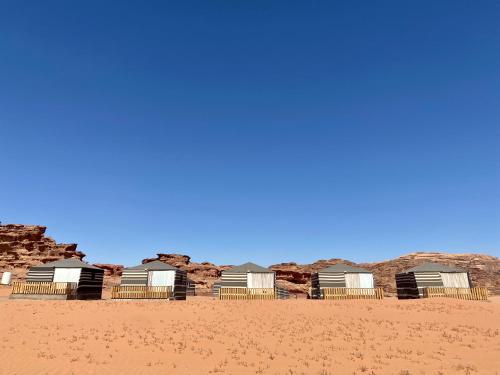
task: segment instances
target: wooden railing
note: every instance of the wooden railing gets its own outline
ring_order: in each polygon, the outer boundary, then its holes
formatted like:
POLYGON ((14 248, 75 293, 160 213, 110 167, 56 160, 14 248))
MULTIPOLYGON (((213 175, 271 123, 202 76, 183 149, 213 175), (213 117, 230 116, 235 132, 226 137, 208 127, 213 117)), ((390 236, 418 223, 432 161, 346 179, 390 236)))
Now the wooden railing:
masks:
POLYGON ((12 294, 25 294, 48 295, 70 295, 76 293, 76 283, 62 282, 38 282, 28 283, 18 282, 14 282, 12 288, 12 294))
POLYGON ((457 288, 435 287, 428 287, 423 289, 423 294, 424 298, 432 298, 443 297, 460 299, 467 300, 488 300, 488 293, 487 289, 483 287, 465 288, 457 288))
POLYGON ((321 299, 333 300, 354 299, 383 299, 384 294, 382 288, 321 288, 321 299))
POLYGON ((114 286, 112 290, 112 299, 168 299, 173 297, 172 286, 128 286, 124 286, 114 286))
POLYGON ((274 288, 258 288, 224 287, 220 287, 219 290, 219 299, 224 300, 271 300, 276 298, 276 292, 274 288))

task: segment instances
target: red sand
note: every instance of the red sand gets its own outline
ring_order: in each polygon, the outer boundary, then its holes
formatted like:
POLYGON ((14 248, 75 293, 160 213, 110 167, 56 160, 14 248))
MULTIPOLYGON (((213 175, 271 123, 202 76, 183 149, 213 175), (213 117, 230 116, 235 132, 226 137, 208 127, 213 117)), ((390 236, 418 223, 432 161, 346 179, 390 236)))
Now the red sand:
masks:
POLYGON ((367 374, 371 375, 448 374, 500 374, 500 303, 497 298, 490 302, 443 300, 400 301, 393 299, 378 301, 322 301, 300 300, 276 301, 219 301, 208 298, 196 298, 186 301, 11 301, 0 297, 0 374, 12 375, 19 374, 216 374, 367 374))

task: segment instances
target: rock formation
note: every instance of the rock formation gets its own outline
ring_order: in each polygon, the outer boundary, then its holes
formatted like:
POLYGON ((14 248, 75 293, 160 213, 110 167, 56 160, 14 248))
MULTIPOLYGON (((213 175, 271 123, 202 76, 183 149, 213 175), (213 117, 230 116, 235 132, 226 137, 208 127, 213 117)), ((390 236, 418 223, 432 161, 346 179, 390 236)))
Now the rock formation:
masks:
POLYGON ((329 260, 318 260, 317 262, 310 264, 300 265, 294 262, 282 263, 270 266, 269 268, 276 272, 276 275, 279 285, 284 287, 293 293, 307 293, 311 284, 310 282, 311 274, 330 265, 340 263, 352 265, 356 263, 340 259, 331 259, 329 260))
POLYGON ((320 260, 314 263, 310 264, 299 265, 295 263, 283 263, 270 266, 270 268, 277 272, 277 280, 283 280, 294 286, 290 291, 301 292, 306 292, 310 286, 310 277, 312 273, 333 264, 343 263, 364 268, 373 272, 376 285, 382 287, 387 293, 392 294, 396 292, 395 279, 395 274, 425 262, 435 262, 457 267, 469 271, 474 285, 486 287, 493 293, 500 294, 500 259, 493 256, 477 254, 454 254, 434 252, 417 252, 408 254, 392 260, 370 263, 355 263, 340 259, 320 260))
POLYGON ((197 289, 203 292, 209 292, 214 282, 220 278, 222 271, 231 267, 232 266, 217 266, 208 262, 196 263, 190 261, 190 257, 186 255, 174 254, 158 253, 156 258, 148 258, 143 260, 142 263, 150 262, 155 260, 159 260, 178 268, 187 271, 188 277, 195 285, 197 289))
POLYGON ((469 271, 474 286, 478 286, 487 287, 493 294, 500 294, 500 259, 494 256, 479 254, 454 254, 434 252, 418 252, 405 255, 395 259, 380 262, 359 264, 359 266, 371 270, 374 274, 375 282, 382 287, 388 292, 395 292, 395 274, 425 262, 435 262, 463 269, 469 271))
MULTIPOLYGON (((390 294, 395 293, 395 274, 427 261, 437 262, 461 268, 469 271, 474 285, 487 287, 492 293, 500 294, 500 259, 493 256, 477 254, 453 254, 433 252, 415 252, 395 259, 378 262, 357 264, 341 259, 319 260, 311 264, 281 263, 269 267, 277 273, 278 284, 293 293, 307 293, 310 286, 310 279, 312 273, 330 265, 341 263, 362 267, 373 272, 377 286, 383 287, 386 292, 390 294)), ((84 259, 85 254, 76 250, 77 244, 58 244, 51 238, 45 236, 45 226, 9 224, 0 226, 0 272, 8 270, 13 272, 14 278, 22 278, 30 266, 66 258, 84 259)), ((159 260, 187 271, 188 277, 195 285, 198 291, 209 293, 214 282, 220 278, 222 271, 232 267, 227 265, 220 266, 207 262, 198 263, 192 262, 190 256, 177 254, 159 253, 157 257, 144 259, 143 263, 155 260, 159 260)), ((118 284, 124 266, 111 264, 95 264, 105 270, 105 281, 108 286, 118 284)))
POLYGON ((0 225, 0 271, 8 270, 13 272, 14 278, 23 277, 30 266, 66 258, 76 258, 81 260, 85 255, 84 253, 76 250, 78 244, 58 244, 52 238, 45 236, 46 227, 34 225, 6 224, 8 225, 0 225))
POLYGON ((93 264, 93 265, 100 268, 104 270, 104 276, 107 277, 117 277, 122 275, 122 273, 124 266, 122 265, 110 264, 106 264, 97 263, 93 264))
MULTIPOLYGON (((477 254, 453 254, 433 252, 418 252, 402 256, 396 259, 372 263, 356 263, 341 259, 319 260, 311 264, 300 265, 292 262, 273 265, 268 268, 276 272, 278 285, 287 289, 293 293, 307 293, 310 286, 311 274, 330 265, 341 263, 365 268, 374 273, 376 285, 381 287, 389 294, 394 294, 396 290, 395 281, 395 274, 427 261, 436 262, 458 267, 469 271, 474 285, 487 287, 492 293, 500 294, 500 259, 493 256, 477 254)), ((210 289, 214 282, 220 278, 222 271, 232 266, 218 266, 208 262, 198 263, 191 262, 189 256, 185 255, 159 253, 156 258, 143 259, 143 263, 155 260, 159 260, 184 270, 188 271, 188 276, 195 284, 198 289, 210 289)))

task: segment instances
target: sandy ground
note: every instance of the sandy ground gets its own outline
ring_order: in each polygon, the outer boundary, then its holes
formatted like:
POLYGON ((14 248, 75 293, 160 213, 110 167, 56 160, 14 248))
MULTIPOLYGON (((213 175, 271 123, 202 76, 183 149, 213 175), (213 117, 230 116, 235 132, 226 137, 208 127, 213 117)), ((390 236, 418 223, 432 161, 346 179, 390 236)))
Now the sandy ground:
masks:
POLYGON ((301 300, 275 301, 221 301, 200 297, 185 301, 33 301, 7 300, 4 287, 0 299, 0 374, 52 374, 290 374, 352 375, 467 374, 500 374, 500 301, 497 297, 488 302, 441 300, 399 301, 393 298, 380 301, 321 301, 301 300))

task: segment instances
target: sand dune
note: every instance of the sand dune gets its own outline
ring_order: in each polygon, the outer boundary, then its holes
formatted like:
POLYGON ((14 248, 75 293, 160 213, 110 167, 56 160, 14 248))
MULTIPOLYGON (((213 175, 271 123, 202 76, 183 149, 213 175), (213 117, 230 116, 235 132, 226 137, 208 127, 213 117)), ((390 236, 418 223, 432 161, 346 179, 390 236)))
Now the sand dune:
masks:
POLYGON ((495 299, 491 302, 440 300, 400 301, 393 299, 378 301, 322 301, 300 300, 276 301, 220 301, 204 298, 173 302, 165 301, 12 301, 0 298, 0 374, 24 374, 233 374, 397 374, 500 374, 500 303, 495 299))

